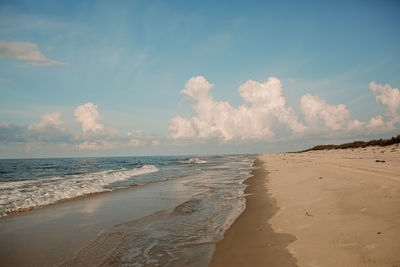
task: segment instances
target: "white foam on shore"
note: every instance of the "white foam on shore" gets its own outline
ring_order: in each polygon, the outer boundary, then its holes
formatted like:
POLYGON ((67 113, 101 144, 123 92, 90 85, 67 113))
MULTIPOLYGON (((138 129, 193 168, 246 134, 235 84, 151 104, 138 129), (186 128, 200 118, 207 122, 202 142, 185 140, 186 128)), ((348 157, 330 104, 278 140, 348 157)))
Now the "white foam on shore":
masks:
MULTIPOLYGON (((194 193, 188 198, 184 198, 181 203, 169 209, 161 210, 147 216, 134 220, 118 224, 103 232, 91 243, 85 247, 73 258, 61 266, 73 266, 78 264, 89 265, 99 265, 138 266, 146 266, 154 264, 161 266, 208 266, 214 249, 214 244, 223 238, 224 233, 240 215, 246 207, 244 191, 246 187, 242 182, 250 177, 254 159, 248 159, 242 160, 236 156, 232 161, 219 162, 215 164, 224 168, 219 168, 204 166, 193 166, 197 169, 201 169, 201 172, 183 177, 178 183, 185 188, 185 192, 194 193), (101 252, 105 250, 110 253, 105 254, 101 252)), ((211 158, 210 165, 214 162, 211 158)))
POLYGON ((21 181, 0 183, 0 189, 1 193, 0 198, 0 217, 5 216, 9 213, 23 209, 27 209, 39 206, 49 205, 61 200, 70 199, 89 194, 112 190, 104 187, 119 181, 126 180, 134 176, 160 171, 153 165, 146 165, 142 167, 132 169, 110 170, 76 175, 72 175, 65 177, 55 177, 44 179, 21 181))

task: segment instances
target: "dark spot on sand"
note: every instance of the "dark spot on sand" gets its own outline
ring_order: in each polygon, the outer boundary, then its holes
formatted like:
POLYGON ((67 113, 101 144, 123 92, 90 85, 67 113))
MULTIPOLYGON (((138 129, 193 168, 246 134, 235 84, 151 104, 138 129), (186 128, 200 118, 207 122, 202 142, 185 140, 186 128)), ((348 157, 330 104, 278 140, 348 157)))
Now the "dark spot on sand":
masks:
POLYGON ((385 160, 377 160, 374 162, 380 162, 385 163, 385 160))
POLYGON ((380 232, 377 232, 377 235, 379 235, 383 232, 378 231, 380 232))

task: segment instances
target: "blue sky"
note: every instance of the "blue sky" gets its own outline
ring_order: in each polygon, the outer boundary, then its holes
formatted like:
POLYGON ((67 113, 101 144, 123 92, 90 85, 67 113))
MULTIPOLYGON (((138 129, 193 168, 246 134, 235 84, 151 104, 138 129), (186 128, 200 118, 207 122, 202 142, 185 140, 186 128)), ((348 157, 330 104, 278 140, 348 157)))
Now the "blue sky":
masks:
POLYGON ((317 144, 378 137, 387 137, 399 134, 399 124, 396 88, 400 86, 400 5, 398 1, 220 1, 117 1, 0 1, 0 82, 0 157, 86 156, 91 155, 129 155, 274 152, 300 149, 317 144), (243 105, 249 109, 245 116, 255 111, 253 101, 246 104, 238 89, 250 79, 259 83, 245 90, 262 94, 261 90, 271 90, 284 97, 285 105, 279 108, 293 115, 290 119, 278 119, 279 110, 260 111, 264 116, 250 125, 261 125, 257 134, 253 135, 235 130, 246 126, 240 122, 223 123, 217 115, 226 112, 227 116, 242 116, 229 109, 212 108, 226 101, 234 110, 243 105), (181 89, 193 90, 187 84, 190 79, 198 76, 205 77, 195 86, 206 87, 208 82, 215 86, 208 92, 213 95, 210 101, 182 94, 181 89), (74 113, 77 108, 88 103, 87 112, 97 111, 100 115, 91 119, 95 124, 85 132, 82 121, 74 113), (306 113, 307 105, 318 105, 318 115, 306 113), (210 118, 201 116, 207 109, 216 113, 210 118), (305 127, 294 128, 290 121, 296 120, 305 127), (271 76, 280 80, 280 86, 268 80, 271 76), (356 120, 363 124, 355 128, 348 126, 356 120), (136 145, 123 146, 135 137, 136 145), (391 107, 383 98, 395 100, 391 107), (60 114, 47 117, 47 121, 41 116, 55 113, 60 114), (134 130, 139 131, 134 136, 126 134, 134 130), (337 109, 338 105, 345 105, 345 111, 337 109), (371 90, 373 80, 379 86, 371 90), (341 117, 332 125, 332 117, 341 117), (183 119, 171 122, 177 116, 183 119))

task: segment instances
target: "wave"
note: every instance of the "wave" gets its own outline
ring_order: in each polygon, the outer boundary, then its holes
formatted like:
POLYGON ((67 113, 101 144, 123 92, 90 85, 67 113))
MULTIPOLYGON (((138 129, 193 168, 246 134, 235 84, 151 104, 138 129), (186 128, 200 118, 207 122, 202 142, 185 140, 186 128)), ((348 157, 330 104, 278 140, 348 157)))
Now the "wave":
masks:
POLYGON ((78 198, 82 196, 94 194, 107 191, 112 191, 112 188, 106 188, 111 184, 128 179, 135 176, 160 171, 153 165, 146 165, 139 168, 115 170, 109 170, 105 171, 71 175, 63 177, 55 177, 44 179, 19 181, 13 182, 5 182, 0 184, 0 190, 2 193, 0 196, 0 217, 18 211, 34 209, 34 208, 49 205, 64 200, 78 198))
POLYGON ((183 163, 190 164, 203 164, 207 163, 207 161, 199 159, 200 158, 192 158, 188 159, 189 160, 183 162, 183 163))

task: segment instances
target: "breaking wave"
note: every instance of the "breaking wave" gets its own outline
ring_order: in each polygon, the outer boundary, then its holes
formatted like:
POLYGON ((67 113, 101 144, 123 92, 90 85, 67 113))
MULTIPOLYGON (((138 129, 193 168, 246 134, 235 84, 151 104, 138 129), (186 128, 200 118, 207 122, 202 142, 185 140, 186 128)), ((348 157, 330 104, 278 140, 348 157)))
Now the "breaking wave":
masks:
POLYGON ((188 159, 189 160, 183 162, 183 163, 192 164, 203 164, 207 163, 207 161, 197 158, 192 158, 188 159))
POLYGON ((109 186, 114 183, 132 178, 134 176, 160 171, 153 165, 146 165, 139 168, 101 171, 83 174, 78 174, 66 176, 53 177, 44 179, 9 182, 0 183, 0 190, 2 193, 0 196, 0 217, 15 212, 32 209, 43 206, 53 204, 62 200, 72 199, 83 196, 106 191, 111 191, 115 188, 109 186))

